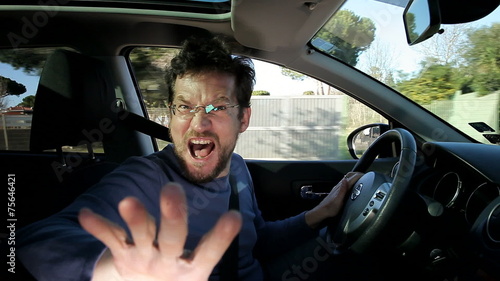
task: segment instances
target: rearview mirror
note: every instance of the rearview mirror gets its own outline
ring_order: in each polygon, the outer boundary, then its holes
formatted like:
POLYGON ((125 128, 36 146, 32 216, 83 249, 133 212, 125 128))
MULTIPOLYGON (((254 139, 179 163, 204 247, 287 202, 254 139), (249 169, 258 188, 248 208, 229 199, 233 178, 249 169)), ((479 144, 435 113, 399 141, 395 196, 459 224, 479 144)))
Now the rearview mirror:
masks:
POLYGON ((435 34, 439 32, 441 21, 438 0, 410 0, 404 11, 403 16, 408 45, 413 45, 423 41, 431 37, 435 34))

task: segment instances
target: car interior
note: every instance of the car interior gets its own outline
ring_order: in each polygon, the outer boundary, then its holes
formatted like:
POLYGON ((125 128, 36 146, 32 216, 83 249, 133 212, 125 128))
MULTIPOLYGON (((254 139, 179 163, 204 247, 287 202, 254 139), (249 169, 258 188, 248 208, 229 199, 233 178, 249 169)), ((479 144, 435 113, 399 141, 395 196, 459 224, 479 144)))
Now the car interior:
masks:
MULTIPOLYGON (((7 198, 11 220, 17 229, 49 216, 62 209, 129 157, 146 155, 162 149, 170 140, 167 127, 151 119, 148 105, 130 54, 138 48, 177 48, 190 36, 222 35, 235 46, 235 53, 303 73, 336 89, 382 116, 381 121, 362 124, 345 135, 328 138, 325 150, 334 149, 333 143, 340 142, 345 159, 317 159, 306 150, 306 146, 320 146, 316 137, 291 130, 291 134, 302 141, 292 144, 280 143, 308 156, 294 159, 284 157, 276 159, 244 157, 253 179, 259 207, 265 220, 280 220, 313 208, 350 170, 368 174, 360 184, 371 188, 367 194, 356 188, 347 200, 343 216, 325 225, 327 236, 323 238, 332 245, 332 255, 346 256, 353 261, 348 266, 353 272, 363 270, 358 267, 367 262, 380 271, 372 274, 384 280, 500 280, 500 161, 499 113, 491 124, 494 130, 479 131, 488 141, 480 142, 390 87, 340 60, 331 58, 311 43, 312 38, 345 3, 357 0, 287 1, 276 0, 162 1, 21 0, 0 3, 0 63, 15 62, 8 54, 15 52, 29 59, 29 53, 23 50, 49 49, 39 73, 26 148, 8 150, 5 137, 0 152, 3 176, 16 175, 7 198), (355 143, 366 130, 375 134, 368 148, 358 154, 355 143)), ((408 45, 424 41, 440 32, 439 24, 454 24, 472 22, 498 11, 500 0, 463 1, 441 0, 417 1, 376 0, 389 5, 397 5, 409 8, 411 3, 424 2, 439 15, 439 21, 408 45)), ((18 261, 14 280, 35 280, 18 261)), ((248 149, 259 150, 268 144, 259 140, 251 140, 248 149)), ((1 244, 10 248, 8 229, 1 231, 1 244)), ((253 110, 258 111, 259 100, 267 97, 257 97, 252 104, 253 110)), ((284 142, 282 136, 276 133, 276 142, 284 142)), ((306 124, 317 131, 322 125, 306 124)), ((2 135, 10 129, 2 124, 2 135)), ((0 76, 9 76, 1 69, 0 76)))

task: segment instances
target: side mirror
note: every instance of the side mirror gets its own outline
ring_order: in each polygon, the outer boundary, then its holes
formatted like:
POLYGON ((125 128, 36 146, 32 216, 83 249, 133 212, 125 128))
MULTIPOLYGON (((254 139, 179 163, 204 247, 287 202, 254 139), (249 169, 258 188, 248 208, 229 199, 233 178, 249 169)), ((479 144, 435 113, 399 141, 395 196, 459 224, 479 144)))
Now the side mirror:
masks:
POLYGON ((441 18, 440 13, 438 0, 410 0, 403 13, 403 18, 407 39, 408 45, 413 45, 421 42, 431 37, 440 31, 441 18))
POLYGON ((347 139, 347 143, 349 152, 351 156, 355 159, 359 159, 367 149, 379 136, 385 132, 390 129, 388 124, 376 123, 372 124, 365 125, 357 129, 350 133, 347 139))

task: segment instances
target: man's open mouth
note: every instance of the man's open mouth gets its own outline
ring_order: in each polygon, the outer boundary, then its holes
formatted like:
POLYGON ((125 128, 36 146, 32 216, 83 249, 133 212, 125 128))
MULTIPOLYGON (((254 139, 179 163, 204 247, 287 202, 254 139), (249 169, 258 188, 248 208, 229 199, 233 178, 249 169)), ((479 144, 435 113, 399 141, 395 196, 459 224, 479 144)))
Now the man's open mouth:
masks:
POLYGON ((189 142, 189 149, 192 157, 196 159, 201 159, 205 158, 209 155, 210 155, 214 148, 215 148, 215 144, 211 140, 203 139, 191 139, 189 142))

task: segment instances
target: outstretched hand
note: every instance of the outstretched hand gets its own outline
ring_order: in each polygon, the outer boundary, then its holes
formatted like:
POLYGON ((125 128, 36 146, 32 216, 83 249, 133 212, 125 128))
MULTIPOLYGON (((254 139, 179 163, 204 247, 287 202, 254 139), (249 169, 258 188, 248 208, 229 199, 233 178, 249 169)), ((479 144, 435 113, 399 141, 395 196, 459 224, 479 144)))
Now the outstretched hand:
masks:
POLYGON ((123 199, 118 206, 120 214, 129 227, 132 237, 127 237, 126 231, 117 225, 87 209, 82 209, 79 215, 79 221, 83 228, 105 244, 108 248, 99 261, 94 272, 93 280, 147 280, 207 280, 213 269, 241 228, 242 220, 241 215, 235 211, 229 211, 220 218, 212 230, 204 236, 195 250, 191 253, 185 253, 184 246, 188 232, 186 198, 181 186, 174 183, 168 183, 162 190, 160 198, 161 217, 160 228, 157 234, 154 220, 148 213, 144 207, 137 199, 130 197, 123 199))

